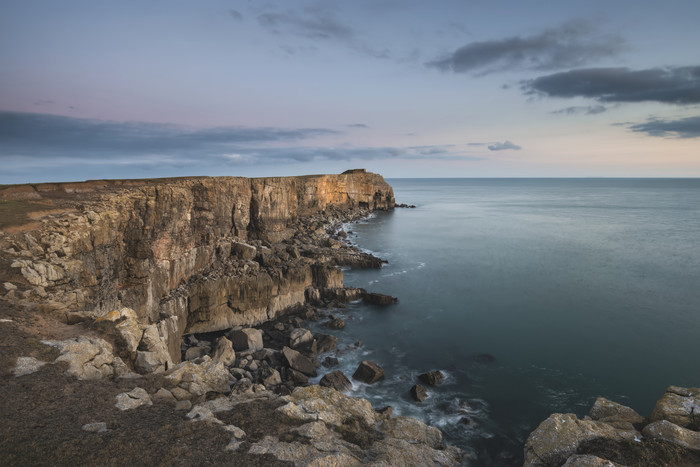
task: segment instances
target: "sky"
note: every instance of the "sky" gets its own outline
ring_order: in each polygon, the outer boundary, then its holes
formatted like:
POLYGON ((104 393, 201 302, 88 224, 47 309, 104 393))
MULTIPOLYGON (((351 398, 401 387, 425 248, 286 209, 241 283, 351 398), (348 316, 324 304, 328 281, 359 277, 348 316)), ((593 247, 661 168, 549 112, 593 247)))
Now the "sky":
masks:
POLYGON ((361 167, 391 177, 700 177, 700 2, 696 0, 623 0, 553 1, 491 0, 218 1, 164 0, 104 2, 89 0, 5 0, 0 3, 0 184, 13 183, 199 175, 278 176, 339 172, 361 167))

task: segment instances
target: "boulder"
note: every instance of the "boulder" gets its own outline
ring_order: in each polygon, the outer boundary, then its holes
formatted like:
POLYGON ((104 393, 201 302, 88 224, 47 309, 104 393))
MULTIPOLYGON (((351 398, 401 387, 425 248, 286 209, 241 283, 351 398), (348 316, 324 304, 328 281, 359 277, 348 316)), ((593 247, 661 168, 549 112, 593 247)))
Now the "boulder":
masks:
POLYGON ((639 432, 631 430, 620 430, 606 423, 592 420, 578 420, 574 414, 553 414, 539 425, 529 436, 525 445, 525 466, 551 466, 563 464, 577 449, 582 442, 598 438, 614 441, 633 441, 642 437, 639 432))
POLYGON ((193 395, 200 396, 210 392, 224 393, 229 391, 229 373, 223 363, 213 361, 209 356, 205 356, 199 364, 192 362, 184 362, 177 365, 165 375, 165 380, 171 387, 178 386, 184 389, 193 395))
POLYGON ((40 361, 33 357, 18 357, 16 361, 15 367, 12 368, 12 374, 17 377, 22 376, 33 373, 39 370, 43 366, 47 363, 40 361))
POLYGON ((289 348, 295 349, 304 344, 309 343, 313 340, 313 336, 310 331, 302 328, 297 328, 292 330, 289 337, 289 348))
POLYGON ((442 439, 442 435, 439 429, 429 426, 417 419, 403 416, 398 416, 382 422, 381 429, 387 436, 408 441, 413 444, 424 444, 434 449, 443 449, 442 439))
POLYGON ((42 343, 58 348, 61 354, 54 362, 68 362, 67 374, 83 380, 91 380, 117 377, 128 373, 128 369, 120 358, 113 355, 111 344, 102 339, 80 336, 80 337, 59 341, 42 341, 42 343))
POLYGON ((414 385, 410 390, 411 395, 415 400, 419 402, 423 402, 428 396, 427 390, 424 386, 420 385, 414 385))
POLYGON ((175 403, 176 399, 171 391, 164 388, 160 388, 152 397, 153 402, 168 403, 175 403))
POLYGON ((96 325, 104 327, 113 327, 116 332, 117 343, 124 347, 133 358, 138 347, 143 335, 143 331, 139 325, 138 321, 138 317, 135 311, 129 308, 124 307, 119 309, 111 311, 99 317, 95 321, 96 325))
POLYGON ((317 333, 313 335, 317 342, 317 349, 318 353, 323 353, 331 351, 337 347, 338 338, 334 336, 326 334, 321 333, 317 333))
POLYGON ((251 260, 255 258, 257 254, 257 249, 255 246, 240 242, 235 242, 231 244, 231 254, 242 260, 251 260))
POLYGON ((667 420, 660 420, 647 425, 643 430, 643 435, 647 438, 664 440, 684 448, 700 452, 700 432, 681 427, 667 420))
POLYGON ((134 363, 135 368, 140 374, 159 373, 166 371, 166 365, 161 359, 161 355, 155 352, 143 351, 137 351, 134 363))
POLYGON ((121 393, 116 396, 116 402, 115 406, 122 411, 134 409, 144 405, 153 405, 150 397, 144 388, 136 387, 132 391, 121 393))
POLYGON ((206 355, 210 349, 207 347, 191 347, 186 350, 185 355, 185 359, 183 360, 189 361, 193 361, 206 355))
POLYGON ((378 381, 384 377, 384 370, 377 364, 373 362, 364 360, 366 361, 362 361, 355 372, 352 377, 357 380, 364 382, 368 384, 372 384, 378 381))
POLYGON ((630 408, 602 397, 598 397, 593 406, 589 412, 589 416, 594 420, 606 421, 607 422, 627 422, 634 424, 644 423, 646 419, 630 408))
POLYGON ((342 329, 345 327, 345 323, 343 319, 341 318, 335 318, 326 323, 326 327, 330 329, 335 329, 337 330, 342 329))
POLYGON ((289 380, 295 385, 302 385, 307 384, 309 380, 307 376, 299 371, 290 368, 287 372, 288 376, 288 380, 289 380))
POLYGON ((302 373, 308 376, 316 376, 317 374, 314 363, 307 357, 296 351, 290 348, 285 346, 282 351, 289 367, 302 373))
POLYGON ((605 459, 592 455, 572 455, 566 462, 562 467, 624 467, 624 466, 605 459))
POLYGON ((435 386, 441 383, 444 378, 444 376, 441 372, 436 370, 437 371, 432 371, 419 375, 418 378, 421 382, 430 386, 435 386))
POLYGON ((385 306, 390 305, 397 302, 398 299, 389 295, 368 292, 363 295, 363 301, 372 304, 381 306, 385 306))
POLYGON ((322 362, 323 367, 331 367, 339 365, 339 361, 338 358, 330 356, 326 356, 322 362))
POLYGON ((352 388, 352 382, 347 378, 343 372, 339 370, 336 370, 323 376, 319 383, 320 386, 329 387, 342 392, 352 388))
POLYGON ((651 415, 651 421, 654 422, 662 420, 667 420, 681 427, 688 427, 692 426, 700 428, 700 388, 683 388, 674 386, 670 386, 662 397, 658 401, 651 415))
POLYGON ((282 399, 289 402, 277 410, 295 419, 313 421, 320 420, 329 425, 340 426, 350 418, 358 418, 371 428, 378 420, 378 416, 374 411, 370 403, 365 399, 347 396, 342 393, 330 388, 315 385, 296 388, 292 394, 282 399))
POLYGON ((89 423, 82 426, 81 429, 84 431, 95 433, 99 433, 106 432, 108 431, 106 422, 92 422, 94 423, 89 423))
POLYGON ((462 466, 462 454, 460 450, 452 445, 444 449, 434 449, 426 445, 413 443, 404 439, 393 438, 389 437, 385 439, 375 442, 372 446, 372 465, 380 466, 462 466))
POLYGON ((232 342, 233 348, 237 351, 243 351, 250 350, 254 351, 263 349, 263 344, 262 331, 251 328, 246 328, 244 329, 234 330, 230 332, 229 336, 232 342))
POLYGON ((138 348, 141 351, 151 352, 151 356, 141 358, 149 361, 148 368, 136 368, 143 373, 158 372, 167 370, 174 365, 168 349, 167 341, 161 334, 160 330, 161 326, 167 333, 167 320, 159 322, 159 325, 154 324, 148 326, 144 329, 141 341, 138 348))
POLYGON ((226 366, 231 366, 235 361, 236 355, 231 341, 223 336, 218 338, 215 342, 214 347, 214 351, 212 357, 213 360, 222 363, 226 366))
POLYGON ((280 374, 275 368, 266 367, 262 369, 260 374, 262 383, 264 386, 269 387, 276 386, 282 383, 282 380, 280 374))

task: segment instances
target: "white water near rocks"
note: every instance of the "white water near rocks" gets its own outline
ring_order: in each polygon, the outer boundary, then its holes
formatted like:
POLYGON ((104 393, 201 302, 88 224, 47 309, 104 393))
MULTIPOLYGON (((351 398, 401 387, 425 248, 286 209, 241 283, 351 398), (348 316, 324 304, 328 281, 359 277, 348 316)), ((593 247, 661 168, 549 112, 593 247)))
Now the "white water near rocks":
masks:
POLYGON ((396 179, 391 181, 398 202, 417 204, 417 208, 377 214, 374 218, 348 226, 351 242, 389 261, 381 270, 345 270, 345 284, 399 297, 399 304, 383 308, 354 303, 334 313, 346 320, 346 328, 333 333, 340 338, 340 350, 361 340, 361 348, 344 353, 340 367, 349 377, 363 358, 375 361, 386 369, 386 379, 371 386, 356 383, 352 393, 368 398, 375 406, 392 405, 398 413, 417 417, 442 429, 447 441, 475 454, 473 465, 521 465, 522 447, 529 433, 552 412, 571 412, 584 416, 598 395, 610 398, 649 415, 658 396, 669 385, 700 386, 700 179, 396 179), (423 404, 412 401, 408 392, 419 373, 438 368, 447 376, 423 404))

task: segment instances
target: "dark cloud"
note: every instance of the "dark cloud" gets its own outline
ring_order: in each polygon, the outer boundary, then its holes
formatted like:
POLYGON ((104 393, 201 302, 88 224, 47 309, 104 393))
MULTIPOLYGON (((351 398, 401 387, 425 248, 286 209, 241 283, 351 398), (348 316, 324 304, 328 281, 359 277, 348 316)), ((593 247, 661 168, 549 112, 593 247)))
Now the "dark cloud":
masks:
POLYGON ((243 18, 242 14, 238 11, 233 9, 230 9, 229 12, 230 16, 239 21, 243 19, 243 18))
POLYGON ((361 128, 365 129, 369 128, 369 126, 365 124, 359 123, 354 123, 356 124, 351 124, 347 125, 347 127, 356 128, 361 128))
POLYGON ((576 67, 604 58, 615 56, 623 49, 623 40, 616 36, 595 36, 592 28, 587 21, 568 22, 559 28, 547 30, 539 34, 530 36, 515 36, 497 40, 473 42, 459 48, 447 56, 425 64, 443 71, 451 71, 457 73, 465 73, 474 72, 480 75, 499 71, 514 70, 552 70, 576 67))
POLYGON ((489 151, 513 150, 518 150, 523 149, 519 146, 507 140, 503 142, 497 142, 488 146, 489 151))
POLYGON ((547 75, 523 83, 523 90, 529 94, 538 94, 550 97, 583 97, 592 98, 602 102, 658 102, 672 104, 691 104, 700 103, 700 66, 656 68, 635 71, 624 68, 597 68, 581 69, 547 75))
POLYGON ((651 136, 663 137, 686 138, 700 138, 700 116, 695 116, 672 120, 667 120, 652 118, 645 123, 633 124, 627 125, 631 131, 645 133, 651 136))
POLYGON ((229 153, 242 145, 297 141, 324 135, 336 134, 338 132, 327 129, 292 129, 270 128, 222 127, 195 129, 173 125, 138 122, 120 122, 75 118, 57 115, 0 111, 0 155, 19 155, 27 157, 48 157, 69 155, 74 158, 96 158, 116 155, 124 157, 134 157, 157 154, 180 155, 200 154, 204 156, 229 153))
POLYGON ((591 106, 573 106, 565 108, 552 112, 553 114, 574 115, 578 114, 593 115, 603 113, 608 109, 602 105, 593 105, 591 106))

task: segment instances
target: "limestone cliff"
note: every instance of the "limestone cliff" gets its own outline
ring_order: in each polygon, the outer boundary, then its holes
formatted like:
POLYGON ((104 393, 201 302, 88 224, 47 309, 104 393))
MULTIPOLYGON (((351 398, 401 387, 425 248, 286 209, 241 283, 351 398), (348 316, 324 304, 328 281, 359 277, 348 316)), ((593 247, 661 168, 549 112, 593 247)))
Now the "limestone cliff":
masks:
MULTIPOLYGON (((0 208, 4 209, 0 229, 0 281, 5 300, 40 302, 71 320, 86 316, 93 318, 125 306, 136 311, 139 334, 153 336, 156 331, 174 363, 180 361, 180 342, 183 334, 218 330, 241 324, 252 325, 267 321, 327 289, 342 287, 342 272, 333 266, 344 264, 364 264, 377 267, 376 259, 364 256, 327 236, 327 223, 394 207, 393 189, 379 175, 357 170, 338 175, 272 178, 213 177, 44 184, 0 187, 0 208)), ((150 351, 146 338, 132 347, 150 351)))

